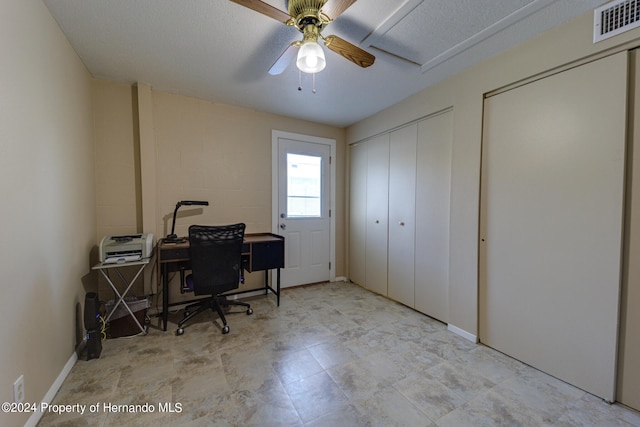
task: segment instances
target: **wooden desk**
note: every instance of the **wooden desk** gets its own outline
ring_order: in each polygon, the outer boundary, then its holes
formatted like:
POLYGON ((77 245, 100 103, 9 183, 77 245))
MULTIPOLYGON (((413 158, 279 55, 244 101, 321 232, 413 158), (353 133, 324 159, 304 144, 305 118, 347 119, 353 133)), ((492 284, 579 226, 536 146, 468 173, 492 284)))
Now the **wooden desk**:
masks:
MULTIPOLYGON (((280 299, 280 268, 284 268, 284 237, 270 233, 246 233, 244 239, 242 254, 243 268, 249 272, 265 270, 265 284, 263 288, 259 288, 228 293, 224 295, 235 295, 264 289, 265 295, 270 291, 276 295, 278 307, 280 299), (277 269, 276 289, 269 285, 268 270, 277 269)), ((184 301, 173 304, 169 304, 169 272, 182 269, 190 270, 190 256, 188 237, 184 243, 166 243, 163 238, 158 242, 157 249, 158 260, 157 265, 157 273, 158 285, 162 282, 163 296, 162 321, 163 331, 167 331, 168 310, 171 305, 186 304, 184 301)))

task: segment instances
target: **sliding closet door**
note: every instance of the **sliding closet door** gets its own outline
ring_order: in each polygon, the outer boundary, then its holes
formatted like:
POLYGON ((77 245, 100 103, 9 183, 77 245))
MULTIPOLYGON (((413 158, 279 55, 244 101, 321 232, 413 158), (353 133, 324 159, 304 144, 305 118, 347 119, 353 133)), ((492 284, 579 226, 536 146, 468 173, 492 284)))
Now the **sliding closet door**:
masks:
POLYGON ((480 260, 480 338, 486 344, 607 400, 613 400, 616 374, 616 353, 620 280, 626 114, 627 56, 621 53, 530 83, 486 99, 482 165, 480 260))
POLYGON ((415 275, 415 309, 446 323, 449 319, 448 309, 449 283, 449 233, 451 174, 453 112, 449 111, 427 119, 418 124, 416 199, 415 275))
POLYGON ((640 205, 640 50, 633 51, 632 69, 631 106, 632 110, 629 115, 631 121, 632 139, 632 148, 629 154, 629 166, 627 195, 626 238, 625 246, 624 275, 621 306, 621 316, 617 395, 617 400, 635 409, 640 411, 640 261, 640 205))

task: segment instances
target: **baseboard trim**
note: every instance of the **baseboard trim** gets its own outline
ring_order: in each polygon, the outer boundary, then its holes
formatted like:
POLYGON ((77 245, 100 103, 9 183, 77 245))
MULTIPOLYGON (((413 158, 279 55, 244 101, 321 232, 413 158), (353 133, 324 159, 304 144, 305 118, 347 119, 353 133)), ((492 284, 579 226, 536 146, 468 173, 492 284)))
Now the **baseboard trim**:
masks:
POLYGON ((231 295, 227 296, 228 299, 233 300, 237 300, 243 298, 257 296, 268 296, 272 294, 268 293, 270 294, 265 294, 265 292, 263 288, 262 289, 258 289, 254 291, 251 291, 240 294, 231 295))
MULTIPOLYGON (((42 403, 51 404, 56 394, 71 371, 78 359, 77 352, 74 351, 58 376, 46 394, 41 400, 42 403)), ((24 427, 36 427, 43 414, 39 409, 38 411, 33 412, 25 424, 24 427)))
POLYGON ((451 324, 448 324, 448 330, 466 339, 475 343, 479 343, 477 336, 466 331, 451 324))
POLYGON ((347 282, 349 281, 346 277, 342 276, 338 276, 332 281, 335 282, 347 282))

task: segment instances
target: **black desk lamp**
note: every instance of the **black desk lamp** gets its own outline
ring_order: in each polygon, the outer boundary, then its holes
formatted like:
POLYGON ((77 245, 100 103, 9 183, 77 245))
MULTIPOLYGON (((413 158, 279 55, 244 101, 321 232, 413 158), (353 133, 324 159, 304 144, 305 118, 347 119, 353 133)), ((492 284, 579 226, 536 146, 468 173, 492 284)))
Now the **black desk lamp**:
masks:
POLYGON ((177 202, 175 208, 174 212, 173 217, 171 232, 164 240, 165 242, 170 243, 181 243, 186 240, 183 238, 178 238, 175 233, 175 225, 177 213, 179 208, 184 205, 190 206, 191 205, 208 206, 210 202, 206 201, 199 201, 185 200, 177 202))

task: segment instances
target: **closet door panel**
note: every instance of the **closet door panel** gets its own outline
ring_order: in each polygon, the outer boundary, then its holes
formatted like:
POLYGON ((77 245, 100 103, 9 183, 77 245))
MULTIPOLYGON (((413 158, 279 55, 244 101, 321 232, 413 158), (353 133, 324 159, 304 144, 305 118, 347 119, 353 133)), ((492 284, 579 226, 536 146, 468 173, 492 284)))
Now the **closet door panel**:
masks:
POLYGON ((480 338, 486 344, 607 400, 614 400, 620 278, 626 111, 627 53, 620 53, 519 87, 488 98, 485 103, 482 169, 480 263, 480 338))
POLYGON ((389 174, 389 242, 388 265, 388 296, 393 299, 411 307, 414 307, 414 267, 415 211, 416 148, 417 132, 417 125, 413 124, 390 133, 389 174))
POLYGON ((366 214, 367 190, 367 148, 366 144, 357 144, 350 147, 351 152, 350 163, 350 199, 349 266, 349 276, 350 280, 363 286, 365 285, 366 233, 366 224, 367 218, 366 214))
POLYGON ((632 138, 632 149, 630 153, 627 194, 627 208, 625 255, 623 274, 624 280, 622 291, 618 373, 617 400, 626 405, 640 411, 640 354, 640 265, 638 261, 640 257, 640 50, 636 49, 633 53, 633 69, 631 98, 633 111, 629 115, 634 122, 630 124, 633 131, 632 138))
POLYGON ((415 306, 417 310, 444 322, 449 322, 449 232, 453 112, 450 111, 421 121, 418 126, 416 198, 415 287, 415 306))
POLYGON ((367 172, 366 229, 366 268, 365 287, 383 295, 387 296, 387 262, 388 240, 388 191, 389 169, 389 135, 387 134, 366 142, 367 148, 367 172))

